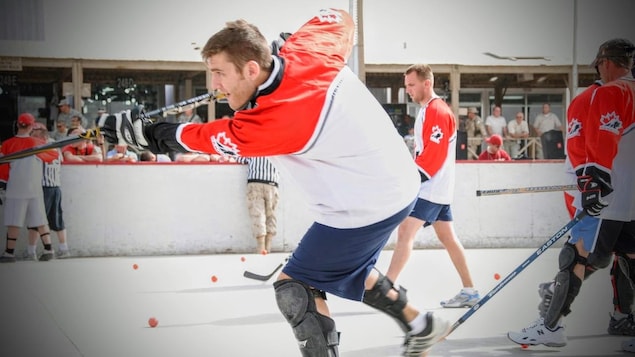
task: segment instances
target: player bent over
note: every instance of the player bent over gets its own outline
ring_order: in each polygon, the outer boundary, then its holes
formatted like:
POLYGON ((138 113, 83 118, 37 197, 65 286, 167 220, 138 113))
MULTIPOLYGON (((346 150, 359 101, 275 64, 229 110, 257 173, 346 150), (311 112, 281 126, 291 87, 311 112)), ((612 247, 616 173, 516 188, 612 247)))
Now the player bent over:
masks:
POLYGON ((203 124, 147 123, 136 110, 100 117, 99 124, 110 143, 120 141, 134 147, 160 153, 171 151, 188 151, 247 157, 268 157, 278 171, 303 193, 315 220, 303 237, 274 285, 277 305, 294 332, 302 357, 338 357, 339 335, 326 303, 326 293, 353 300, 362 301, 394 318, 406 334, 406 356, 421 356, 448 333, 449 323, 430 313, 422 313, 409 304, 404 289, 396 290, 388 279, 373 269, 378 257, 393 231, 411 210, 420 185, 420 177, 407 149, 387 114, 362 82, 345 64, 353 46, 354 22, 346 11, 330 9, 321 11, 292 35, 270 47, 256 26, 241 20, 231 22, 209 39, 202 51, 202 57, 211 74, 212 88, 222 93, 235 113, 233 119, 220 119, 203 124), (350 141, 350 132, 356 132, 356 140, 350 141))

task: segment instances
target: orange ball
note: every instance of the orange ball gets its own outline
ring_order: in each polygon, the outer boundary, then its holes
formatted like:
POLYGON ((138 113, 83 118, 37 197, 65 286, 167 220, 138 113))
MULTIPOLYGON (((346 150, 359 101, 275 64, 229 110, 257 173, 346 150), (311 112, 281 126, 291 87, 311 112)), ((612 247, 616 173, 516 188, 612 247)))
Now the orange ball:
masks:
POLYGON ((240 258, 240 259, 243 263, 246 259, 244 256, 240 258))
POLYGON ((132 266, 134 270, 137 270, 138 269, 138 265, 137 264, 133 264, 133 266, 132 266))
POLYGON ((494 279, 497 280, 499 280, 500 279, 500 275, 497 273, 494 274, 494 279))
POLYGON ((262 255, 267 255, 268 253, 266 249, 263 249, 261 252, 262 255))
POLYGON ((216 283, 218 279, 217 276, 213 275, 211 278, 211 281, 215 283, 215 281, 216 283))
POLYGON ((158 324, 158 320, 154 317, 150 317, 148 321, 148 325, 152 328, 155 328, 158 324))

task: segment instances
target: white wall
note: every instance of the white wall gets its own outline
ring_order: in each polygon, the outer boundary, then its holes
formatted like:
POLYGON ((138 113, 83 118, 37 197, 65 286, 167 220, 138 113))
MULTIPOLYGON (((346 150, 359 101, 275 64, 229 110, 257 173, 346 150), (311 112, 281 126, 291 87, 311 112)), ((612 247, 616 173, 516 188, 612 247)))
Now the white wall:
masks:
MULTIPOLYGON (((367 0, 363 2, 364 16, 365 62, 373 64, 424 62, 434 64, 503 65, 569 65, 573 63, 574 1, 578 3, 577 48, 577 64, 590 63, 600 43, 612 37, 625 37, 635 41, 635 27, 631 26, 635 2, 630 0, 406 0, 390 1, 367 0), (500 61, 482 54, 487 51, 503 55, 526 56, 548 56, 552 61, 500 61)), ((265 36, 271 40, 281 31, 293 32, 321 8, 330 7, 349 9, 349 0, 277 0, 263 1, 241 0, 226 1, 204 0, 185 0, 157 3, 138 0, 55 0, 8 0, 7 3, 43 3, 45 41, 0 41, 0 56, 9 56, 135 60, 200 61, 199 51, 193 49, 192 42, 201 46, 228 21, 243 18, 259 26, 265 36)), ((25 15, 25 21, 32 19, 25 15)))
MULTIPOLYGON (((256 245, 251 235, 245 199, 246 166, 239 165, 155 164, 117 165, 80 165, 64 164, 63 169, 63 204, 68 233, 69 244, 77 256, 197 254, 233 252, 254 252, 256 245)), ((476 197, 476 190, 485 190, 534 186, 559 185, 566 182, 561 162, 503 163, 478 163, 466 162, 457 164, 456 198, 453 207, 456 231, 467 248, 538 247, 569 221, 561 192, 476 197)), ((281 190, 281 201, 278 211, 279 233, 274 242, 274 250, 292 251, 312 220, 305 209, 303 198, 297 191, 285 184, 283 179, 281 190)), ((416 243, 417 248, 441 248, 431 227, 419 231, 416 243)), ((18 252, 26 248, 26 232, 18 242, 18 252)), ((396 237, 394 233, 387 248, 392 248, 396 237)), ((0 237, 6 237, 6 228, 1 227, 0 237)))

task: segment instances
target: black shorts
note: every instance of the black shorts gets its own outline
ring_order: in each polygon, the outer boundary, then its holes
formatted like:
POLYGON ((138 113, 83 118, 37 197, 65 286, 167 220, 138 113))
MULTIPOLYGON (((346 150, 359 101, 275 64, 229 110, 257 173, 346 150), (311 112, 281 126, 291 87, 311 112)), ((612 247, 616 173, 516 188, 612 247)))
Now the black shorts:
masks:
POLYGON ((63 213, 61 204, 62 200, 62 195, 60 187, 43 187, 45 209, 50 229, 54 231, 60 231, 65 229, 65 226, 63 217, 63 213))

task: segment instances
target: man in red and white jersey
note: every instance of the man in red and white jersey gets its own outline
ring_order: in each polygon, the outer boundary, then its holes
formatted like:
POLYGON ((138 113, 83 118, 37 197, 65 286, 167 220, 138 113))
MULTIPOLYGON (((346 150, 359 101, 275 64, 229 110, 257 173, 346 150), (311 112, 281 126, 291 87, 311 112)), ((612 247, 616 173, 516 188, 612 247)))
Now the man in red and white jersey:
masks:
POLYGON ((421 105, 414 124, 415 142, 415 160, 421 180, 418 198, 414 208, 407 218, 399 225, 397 241, 386 277, 394 283, 409 259, 417 231, 422 227, 432 225, 439 240, 447 251, 460 277, 463 287, 460 292, 450 299, 441 301, 442 307, 451 308, 471 307, 481 298, 475 288, 468 268, 463 246, 456 236, 453 225, 453 219, 450 205, 453 199, 455 179, 456 140, 457 136, 455 117, 448 105, 434 92, 434 76, 430 65, 414 64, 405 71, 404 80, 406 91, 415 102, 421 105))
MULTIPOLYGON (((36 227, 44 245, 44 250, 40 258, 43 262, 54 258, 47 218, 45 211, 42 187, 42 162, 55 160, 57 156, 56 150, 49 150, 36 155, 23 158, 1 165, 5 167, 2 179, 6 181, 6 201, 4 205, 4 223, 7 227, 6 248, 0 258, 0 263, 10 263, 16 261, 14 249, 22 227, 36 227), (7 172, 5 166, 9 167, 7 172)), ((17 124, 18 130, 15 136, 5 141, 0 149, 1 155, 6 155, 31 148, 45 143, 45 141, 29 136, 36 119, 30 113, 23 113, 18 117, 17 124)))
MULTIPOLYGON (((509 332, 508 337, 518 344, 541 344, 558 347, 566 345, 567 341, 564 332, 563 317, 571 312, 570 308, 580 290, 583 279, 598 268, 607 268, 615 251, 615 258, 611 272, 614 289, 615 313, 610 317, 608 333, 620 335, 635 335, 635 323, 632 316, 633 290, 632 285, 635 280, 635 190, 633 186, 635 171, 632 161, 626 158, 626 154, 635 151, 635 108, 633 103, 635 86, 631 72, 635 47, 629 40, 613 39, 601 45, 592 66, 596 68, 604 84, 590 87, 572 102, 568 111, 567 150, 567 165, 569 173, 575 173, 579 193, 573 193, 576 214, 584 210, 588 214, 571 229, 571 236, 562 248, 559 259, 559 270, 553 282, 540 284, 539 292, 543 300, 540 305, 541 318, 520 332, 509 332)), ((626 342, 622 347, 635 351, 634 343, 626 342)))
POLYGON ((213 88, 226 96, 229 106, 236 111, 233 119, 222 119, 203 124, 145 123, 135 110, 100 117, 99 124, 108 140, 159 153, 172 151, 213 153, 246 157, 268 157, 277 169, 303 192, 315 221, 304 235, 274 285, 278 307, 291 326, 303 356, 338 356, 339 335, 326 303, 326 292, 343 298, 361 301, 393 317, 406 334, 405 353, 410 356, 421 355, 449 331, 450 324, 430 312, 422 313, 408 302, 404 292, 395 289, 383 275, 373 268, 379 254, 398 225, 412 210, 420 184, 416 166, 387 114, 363 83, 345 64, 352 49, 355 25, 350 15, 342 10, 328 9, 319 12, 283 43, 270 47, 256 26, 241 20, 231 22, 209 39, 202 51, 202 57, 211 74, 213 88), (356 140, 350 141, 350 132, 356 132, 356 140))

